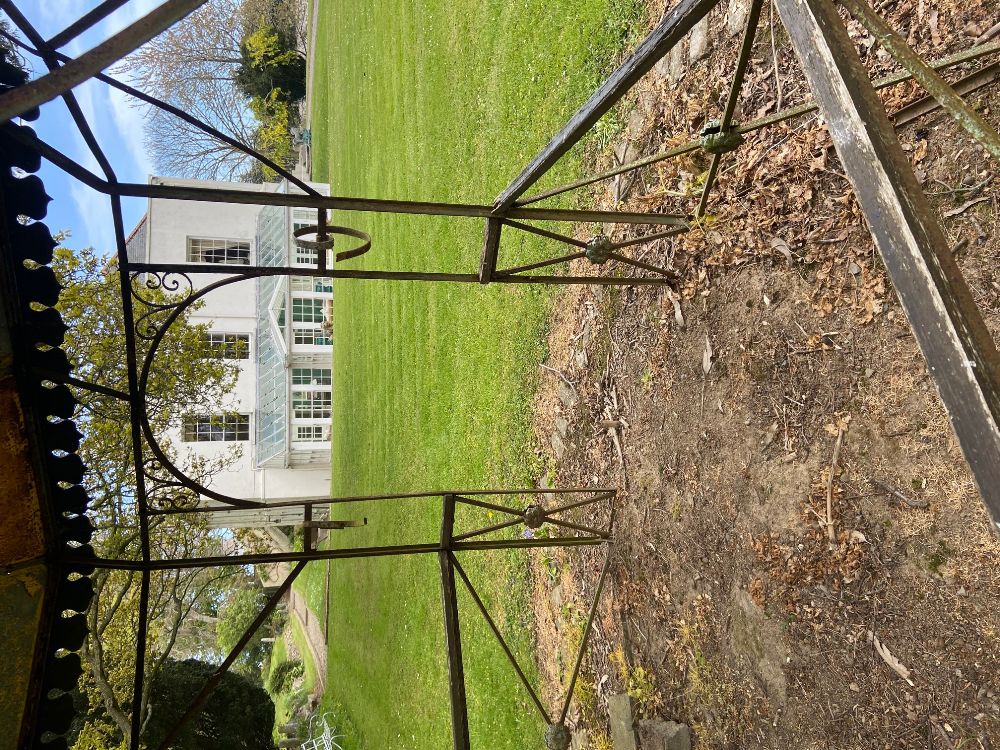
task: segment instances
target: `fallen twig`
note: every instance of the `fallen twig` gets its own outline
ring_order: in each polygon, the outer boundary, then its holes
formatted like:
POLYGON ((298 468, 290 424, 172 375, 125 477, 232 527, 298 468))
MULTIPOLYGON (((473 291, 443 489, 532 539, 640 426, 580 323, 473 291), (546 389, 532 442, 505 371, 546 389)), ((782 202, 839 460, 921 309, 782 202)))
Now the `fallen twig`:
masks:
POLYGON ((873 631, 869 630, 867 632, 868 639, 876 652, 889 667, 910 686, 914 688, 914 683, 910 677, 910 672, 889 650, 873 631))
POLYGON ((842 426, 838 432, 834 448, 830 469, 827 485, 827 501, 826 510, 827 516, 826 521, 829 541, 835 544, 836 538, 832 513, 832 502, 834 477, 836 473, 843 435, 845 430, 842 426))
POLYGON ((985 196, 971 200, 954 209, 944 212, 943 216, 946 218, 954 217, 963 213, 970 208, 980 203, 990 200, 990 196, 985 196))
POLYGON ((990 40, 994 37, 1000 34, 1000 23, 998 23, 988 29, 975 40, 974 44, 976 45, 984 43, 990 40))
POLYGON ((556 369, 541 363, 538 366, 556 375, 568 385, 576 392, 575 386, 573 382, 568 379, 562 372, 556 369))
POLYGON ((871 484, 899 500, 908 506, 914 508, 926 508, 929 504, 928 500, 922 499, 915 500, 904 495, 901 491, 889 484, 875 479, 870 479, 871 484))

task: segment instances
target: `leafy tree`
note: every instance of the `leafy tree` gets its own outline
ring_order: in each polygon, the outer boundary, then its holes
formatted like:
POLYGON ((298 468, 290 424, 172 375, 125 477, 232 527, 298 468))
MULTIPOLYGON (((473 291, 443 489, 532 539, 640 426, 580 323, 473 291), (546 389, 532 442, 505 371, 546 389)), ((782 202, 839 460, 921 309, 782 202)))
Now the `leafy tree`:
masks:
MULTIPOLYGON (((260 587, 248 586, 238 590, 223 606, 219 615, 216 631, 218 647, 227 654, 231 651, 266 604, 268 599, 260 587)), ((267 653, 267 645, 262 642, 264 628, 260 628, 244 649, 233 666, 259 682, 264 659, 267 653)))
MULTIPOLYGON (((274 60, 282 64, 263 69, 263 80, 280 79, 287 97, 298 91, 304 96, 304 57, 296 51, 299 61, 294 63, 286 53, 299 49, 305 24, 304 5, 293 0, 210 0, 115 66, 115 70, 139 88, 179 108, 243 143, 255 145, 260 124, 235 79, 244 61, 243 40, 262 28, 283 29, 276 35, 282 46, 276 55, 264 55, 272 49, 266 45, 257 47, 262 62, 274 60)), ((167 113, 151 108, 145 123, 145 144, 160 174, 227 180, 246 179, 258 181, 266 178, 251 157, 167 113)), ((261 96, 267 96, 272 88, 260 91, 261 96)))
MULTIPOLYGON (((76 748, 105 748, 129 742, 131 710, 140 710, 145 724, 154 712, 150 688, 177 643, 183 621, 215 597, 235 570, 162 571, 151 574, 146 682, 142 695, 134 697, 132 679, 137 626, 140 574, 127 571, 98 570, 92 577, 96 595, 87 616, 90 632, 81 653, 86 666, 83 693, 95 708, 76 739, 76 748)), ((128 403, 109 395, 75 388, 80 407, 75 419, 85 436, 78 451, 89 470, 83 482, 93 501, 88 514, 96 527, 92 545, 101 556, 138 558, 141 552, 128 403)), ((119 271, 114 261, 89 249, 78 252, 57 248, 52 267, 64 289, 58 306, 69 328, 63 346, 80 379, 122 391, 128 391, 119 271)), ((199 351, 205 327, 194 325, 183 314, 165 336, 152 369, 145 400, 151 428, 165 449, 185 472, 204 483, 236 457, 232 450, 211 463, 177 455, 165 440, 185 412, 212 413, 226 400, 239 370, 233 362, 191 355, 199 351)), ((163 558, 221 554, 221 539, 194 516, 154 516, 150 523, 151 556, 163 558)), ((148 289, 139 278, 135 282, 144 298, 159 305, 171 301, 164 289, 148 289)), ((152 309, 136 300, 135 315, 140 316, 152 309)), ((140 361, 148 344, 142 337, 137 339, 140 361)))
POLYGON ((0 81, 5 85, 21 85, 28 81, 28 67, 27 62, 13 42, 9 39, 8 35, 13 36, 11 27, 7 19, 0 19, 0 81))
MULTIPOLYGON (((174 750, 216 750, 220 748, 247 750, 273 750, 272 729, 274 721, 274 704, 265 690, 239 673, 228 672, 207 700, 201 712, 187 723, 171 746, 174 750)), ((215 665, 193 659, 179 661, 170 659, 165 662, 152 686, 152 698, 156 707, 149 722, 146 738, 148 746, 156 748, 176 724, 192 698, 215 672, 215 665)))
MULTIPOLYGON (((274 90, 263 99, 254 96, 250 103, 251 109, 261 124, 254 133, 254 144, 257 149, 279 164, 290 166, 294 159, 294 155, 290 132, 293 117, 288 104, 278 96, 278 90, 274 90)), ((262 178, 271 181, 277 177, 274 171, 261 165, 262 178)))
POLYGON ((280 30, 266 24, 244 37, 240 45, 241 62, 235 78, 236 84, 247 97, 264 99, 272 95, 284 101, 296 101, 305 96, 305 60, 295 47, 294 31, 288 29, 280 30))

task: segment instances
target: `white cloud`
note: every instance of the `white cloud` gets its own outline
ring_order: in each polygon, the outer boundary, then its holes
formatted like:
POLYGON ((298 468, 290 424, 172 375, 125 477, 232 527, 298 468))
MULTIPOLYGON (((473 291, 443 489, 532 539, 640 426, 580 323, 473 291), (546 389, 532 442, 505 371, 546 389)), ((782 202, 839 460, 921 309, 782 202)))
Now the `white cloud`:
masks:
POLYGON ((49 25, 59 27, 54 31, 50 31, 46 36, 51 36, 88 11, 87 4, 84 0, 37 0, 37 7, 44 25, 49 25))
MULTIPOLYGON (((101 253, 112 254, 116 252, 116 246, 114 228, 108 197, 73 179, 70 183, 70 194, 83 225, 83 235, 86 239, 87 244, 91 245, 101 253)), ((79 235, 77 231, 73 234, 79 235)))
POLYGON ((123 16, 117 28, 113 27, 116 30, 126 23, 130 23, 139 18, 146 15, 161 4, 161 0, 132 0, 124 6, 124 12, 115 15, 123 16))
POLYGON ((130 180, 144 182, 154 171, 153 164, 146 150, 144 140, 144 126, 148 111, 147 107, 138 108, 133 105, 134 99, 116 89, 109 89, 108 94, 114 126, 118 129, 116 135, 124 146, 130 162, 123 170, 130 180))

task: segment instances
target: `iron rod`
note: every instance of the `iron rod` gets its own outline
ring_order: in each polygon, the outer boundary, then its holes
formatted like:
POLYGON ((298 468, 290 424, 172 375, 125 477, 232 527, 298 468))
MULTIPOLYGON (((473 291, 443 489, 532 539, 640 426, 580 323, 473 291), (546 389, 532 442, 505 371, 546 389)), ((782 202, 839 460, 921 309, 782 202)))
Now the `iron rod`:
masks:
POLYGON ((584 506, 609 499, 614 499, 615 495, 615 490, 609 490, 603 494, 564 505, 547 512, 548 515, 565 511, 584 506))
POLYGON ((569 262, 586 256, 584 252, 578 252, 559 257, 521 266, 513 267, 496 271, 494 275, 494 280, 499 281, 498 277, 511 275, 530 270, 534 270, 564 262, 569 262))
POLYGON ((49 39, 47 45, 54 49, 64 46, 70 41, 109 16, 119 8, 126 4, 130 0, 105 0, 101 3, 49 39))
POLYGON ((528 189, 555 164, 557 160, 582 138, 591 128, 621 97, 698 23, 717 4, 719 0, 680 0, 677 6, 670 10, 659 24, 639 45, 636 49, 601 85, 580 109, 498 197, 495 204, 497 214, 501 215, 528 189))
MULTIPOLYGON (((603 488, 589 488, 571 487, 571 488, 492 490, 441 490, 406 493, 333 497, 317 497, 267 503, 261 508, 279 508, 321 504, 335 504, 402 499, 415 499, 439 497, 449 493, 461 497, 491 495, 521 495, 599 493, 607 493, 596 499, 613 496, 614 491, 603 488)), ((152 511, 154 515, 172 515, 177 514, 238 511, 243 509, 232 506, 200 506, 195 508, 152 511)), ((566 509, 597 501, 591 498, 565 507, 566 509)))
MULTIPOLYGON (((68 90, 62 94, 62 98, 81 136, 100 167, 109 183, 115 183, 117 179, 112 167, 96 138, 72 91, 68 90)), ((42 36, 19 10, 11 0, 0 0, 0 5, 15 24, 38 49, 49 71, 53 72, 59 69, 61 63, 55 57, 42 36)))
POLYGON ((455 556, 451 553, 450 558, 454 568, 458 573, 477 607, 487 623, 523 685, 546 723, 551 725, 551 718, 541 702, 536 692, 531 685, 499 629, 490 615, 481 599, 464 570, 455 556))
POLYGON ((950 84, 929 66, 885 20, 864 0, 840 0, 841 4, 864 26, 895 59, 899 64, 906 68, 928 93, 938 100, 960 125, 996 158, 1000 159, 1000 134, 953 89, 950 84))
POLYGON ((590 634, 605 582, 610 568, 611 558, 611 549, 608 545, 606 559, 598 582, 581 639, 580 646, 560 716, 560 724, 564 723, 567 716, 573 693, 585 653, 590 634))
MULTIPOLYGON (((213 264, 181 266, 174 264, 137 263, 130 266, 131 270, 138 272, 151 272, 226 275, 244 275, 248 278, 268 276, 309 276, 332 278, 380 280, 399 280, 436 282, 480 283, 478 274, 369 270, 334 269, 322 272, 315 269, 303 268, 228 266, 213 264)), ((529 275, 514 274, 495 277, 494 283, 572 285, 656 285, 665 283, 659 279, 589 276, 529 275)))
POLYGON ((168 750, 182 729, 192 717, 196 715, 250 641, 267 619, 290 588, 294 581, 306 566, 306 561, 298 563, 289 573, 282 584, 268 600, 262 610, 248 627, 222 663, 191 702, 183 714, 158 746, 158 750, 168 750))
POLYGON ((148 568, 141 571, 138 607, 138 620, 136 630, 136 655, 133 679, 133 691, 132 712, 130 719, 129 746, 130 750, 139 750, 142 725, 142 710, 146 649, 148 629, 148 618, 150 579, 151 572, 148 568))
MULTIPOLYGON (((344 211, 487 218, 491 217, 494 209, 487 205, 328 196, 309 196, 228 189, 156 184, 121 183, 115 188, 122 196, 133 197, 295 207, 306 208, 322 208, 344 211)), ((687 219, 684 215, 641 212, 637 213, 612 211, 536 208, 511 208, 502 214, 502 218, 581 222, 626 223, 661 225, 686 225, 687 219)))
POLYGON ((347 559, 432 553, 438 552, 440 548, 437 543, 420 544, 328 550, 315 550, 311 552, 287 552, 250 554, 226 556, 198 557, 174 560, 170 559, 153 559, 147 562, 140 560, 118 560, 106 558, 76 558, 72 556, 66 556, 63 561, 70 564, 82 564, 88 562, 98 568, 117 570, 172 570, 210 568, 234 565, 249 565, 333 559, 347 559))
POLYGON ((579 524, 561 519, 556 519, 546 515, 545 521, 556 526, 574 530, 606 539, 610 537, 610 531, 599 530, 583 524, 579 524))
MULTIPOLYGON (((982 67, 967 76, 961 78, 953 84, 954 90, 964 98, 968 95, 995 82, 1000 75, 1000 63, 993 63, 982 67)), ((933 111, 942 105, 933 97, 928 95, 897 110, 889 116, 895 128, 898 129, 920 117, 933 111)))
POLYGON ((611 249, 616 250, 631 246, 643 244, 649 242, 674 236, 690 231, 690 228, 680 228, 658 232, 628 240, 612 243, 611 249))
POLYGON ((521 519, 522 515, 522 511, 492 503, 462 496, 461 493, 452 493, 460 503, 515 516, 521 519))
POLYGON ((460 541, 474 537, 483 535, 497 531, 517 525, 523 521, 520 518, 485 527, 453 537, 453 541, 460 541))
POLYGON ((676 278, 673 273, 659 267, 637 260, 631 259, 625 256, 615 252, 608 252, 609 258, 616 260, 622 263, 659 274, 672 280, 676 278))
MULTIPOLYGON (((758 26, 762 5, 762 0, 753 0, 750 8, 746 27, 744 31, 740 53, 723 115, 720 124, 720 133, 724 134, 730 129, 744 80, 758 26)), ((709 196, 717 175, 722 153, 717 153, 712 156, 710 167, 703 188, 701 197, 695 213, 696 218, 703 217, 707 205, 709 196)))
POLYGON ((131 401, 130 393, 66 375, 58 375, 47 371, 36 369, 35 373, 41 377, 57 382, 73 386, 96 393, 129 402, 131 401))
POLYGON ((453 534, 456 496, 447 493, 442 499, 442 520, 439 553, 440 578, 448 670, 453 742, 454 750, 469 750, 470 740, 460 621, 454 573, 453 558, 449 552, 453 534))
POLYGON ((605 541, 604 537, 596 536, 594 537, 563 537, 535 538, 507 540, 463 542, 453 544, 453 550, 487 550, 533 548, 573 546, 586 546, 599 544, 605 541))
POLYGON ((0 126, 6 134, 24 145, 37 150, 40 155, 71 176, 98 192, 107 194, 111 191, 108 183, 78 163, 36 136, 30 128, 16 126, 11 123, 5 123, 0 126))
MULTIPOLYGON (((584 178, 516 201, 514 205, 525 206, 629 172, 695 151, 700 148, 700 140, 696 139, 653 155, 621 165, 615 168, 590 177, 584 178)), ((762 128, 788 120, 798 116, 816 111, 818 104, 814 101, 810 101, 755 120, 737 127, 737 132, 744 135, 762 128)), ((942 70, 992 54, 1000 52, 1000 41, 976 46, 964 51, 943 57, 931 62, 929 66, 937 70, 942 70)), ((914 76, 907 71, 902 71, 877 80, 872 84, 877 91, 909 80, 914 76)))
POLYGON ((671 281, 658 278, 649 278, 598 276, 591 277, 583 276, 539 276, 515 274, 494 279, 498 283, 543 284, 560 285, 587 285, 606 286, 629 285, 660 285, 669 284, 671 281))
MULTIPOLYGON (((93 78, 129 95, 166 112, 186 122, 194 127, 260 162, 309 195, 320 196, 317 190, 262 153, 200 120, 181 109, 139 90, 103 73, 98 73, 93 78)), ((30 53, 42 57, 42 52, 25 44, 19 39, 0 30, 0 34, 30 53)), ((66 55, 53 49, 50 54, 56 59, 64 63, 72 59, 66 55)))
POLYGON ((525 223, 512 220, 505 220, 503 224, 520 229, 524 231, 561 242, 573 246, 581 248, 586 248, 588 243, 565 235, 540 228, 525 223))
POLYGON ((145 16, 90 50, 67 63, 62 67, 39 78, 0 94, 0 122, 5 122, 53 99, 85 81, 119 60, 204 3, 206 0, 167 0, 145 16))

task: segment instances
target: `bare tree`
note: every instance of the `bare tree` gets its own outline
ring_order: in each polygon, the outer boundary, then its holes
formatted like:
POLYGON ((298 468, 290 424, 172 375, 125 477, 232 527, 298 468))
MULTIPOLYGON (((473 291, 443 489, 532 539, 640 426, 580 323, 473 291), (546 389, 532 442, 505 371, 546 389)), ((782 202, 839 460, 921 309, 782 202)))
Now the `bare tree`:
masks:
MULTIPOLYGON (((243 0, 211 0, 122 61, 114 70, 131 80, 135 86, 183 110, 245 144, 252 145, 257 122, 244 97, 235 85, 235 77, 241 62, 240 44, 248 24, 243 0)), ((146 144, 158 171, 170 175, 233 180, 248 173, 250 158, 238 150, 161 110, 150 109, 146 127, 146 144)))
MULTIPOLYGON (((225 180, 241 180, 253 164, 253 159, 242 152, 162 110, 151 110, 145 126, 145 140, 147 149, 161 174, 225 180)), ((190 114, 243 143, 253 145, 258 122, 231 81, 202 82, 199 88, 199 96, 186 96, 186 103, 172 102, 190 114)))
POLYGON ((210 0, 185 18, 141 47, 116 66, 115 70, 126 75, 137 83, 138 87, 168 99, 173 103, 185 103, 199 96, 201 87, 210 82, 231 82, 241 61, 240 44, 244 34, 242 4, 241 0, 210 0))

